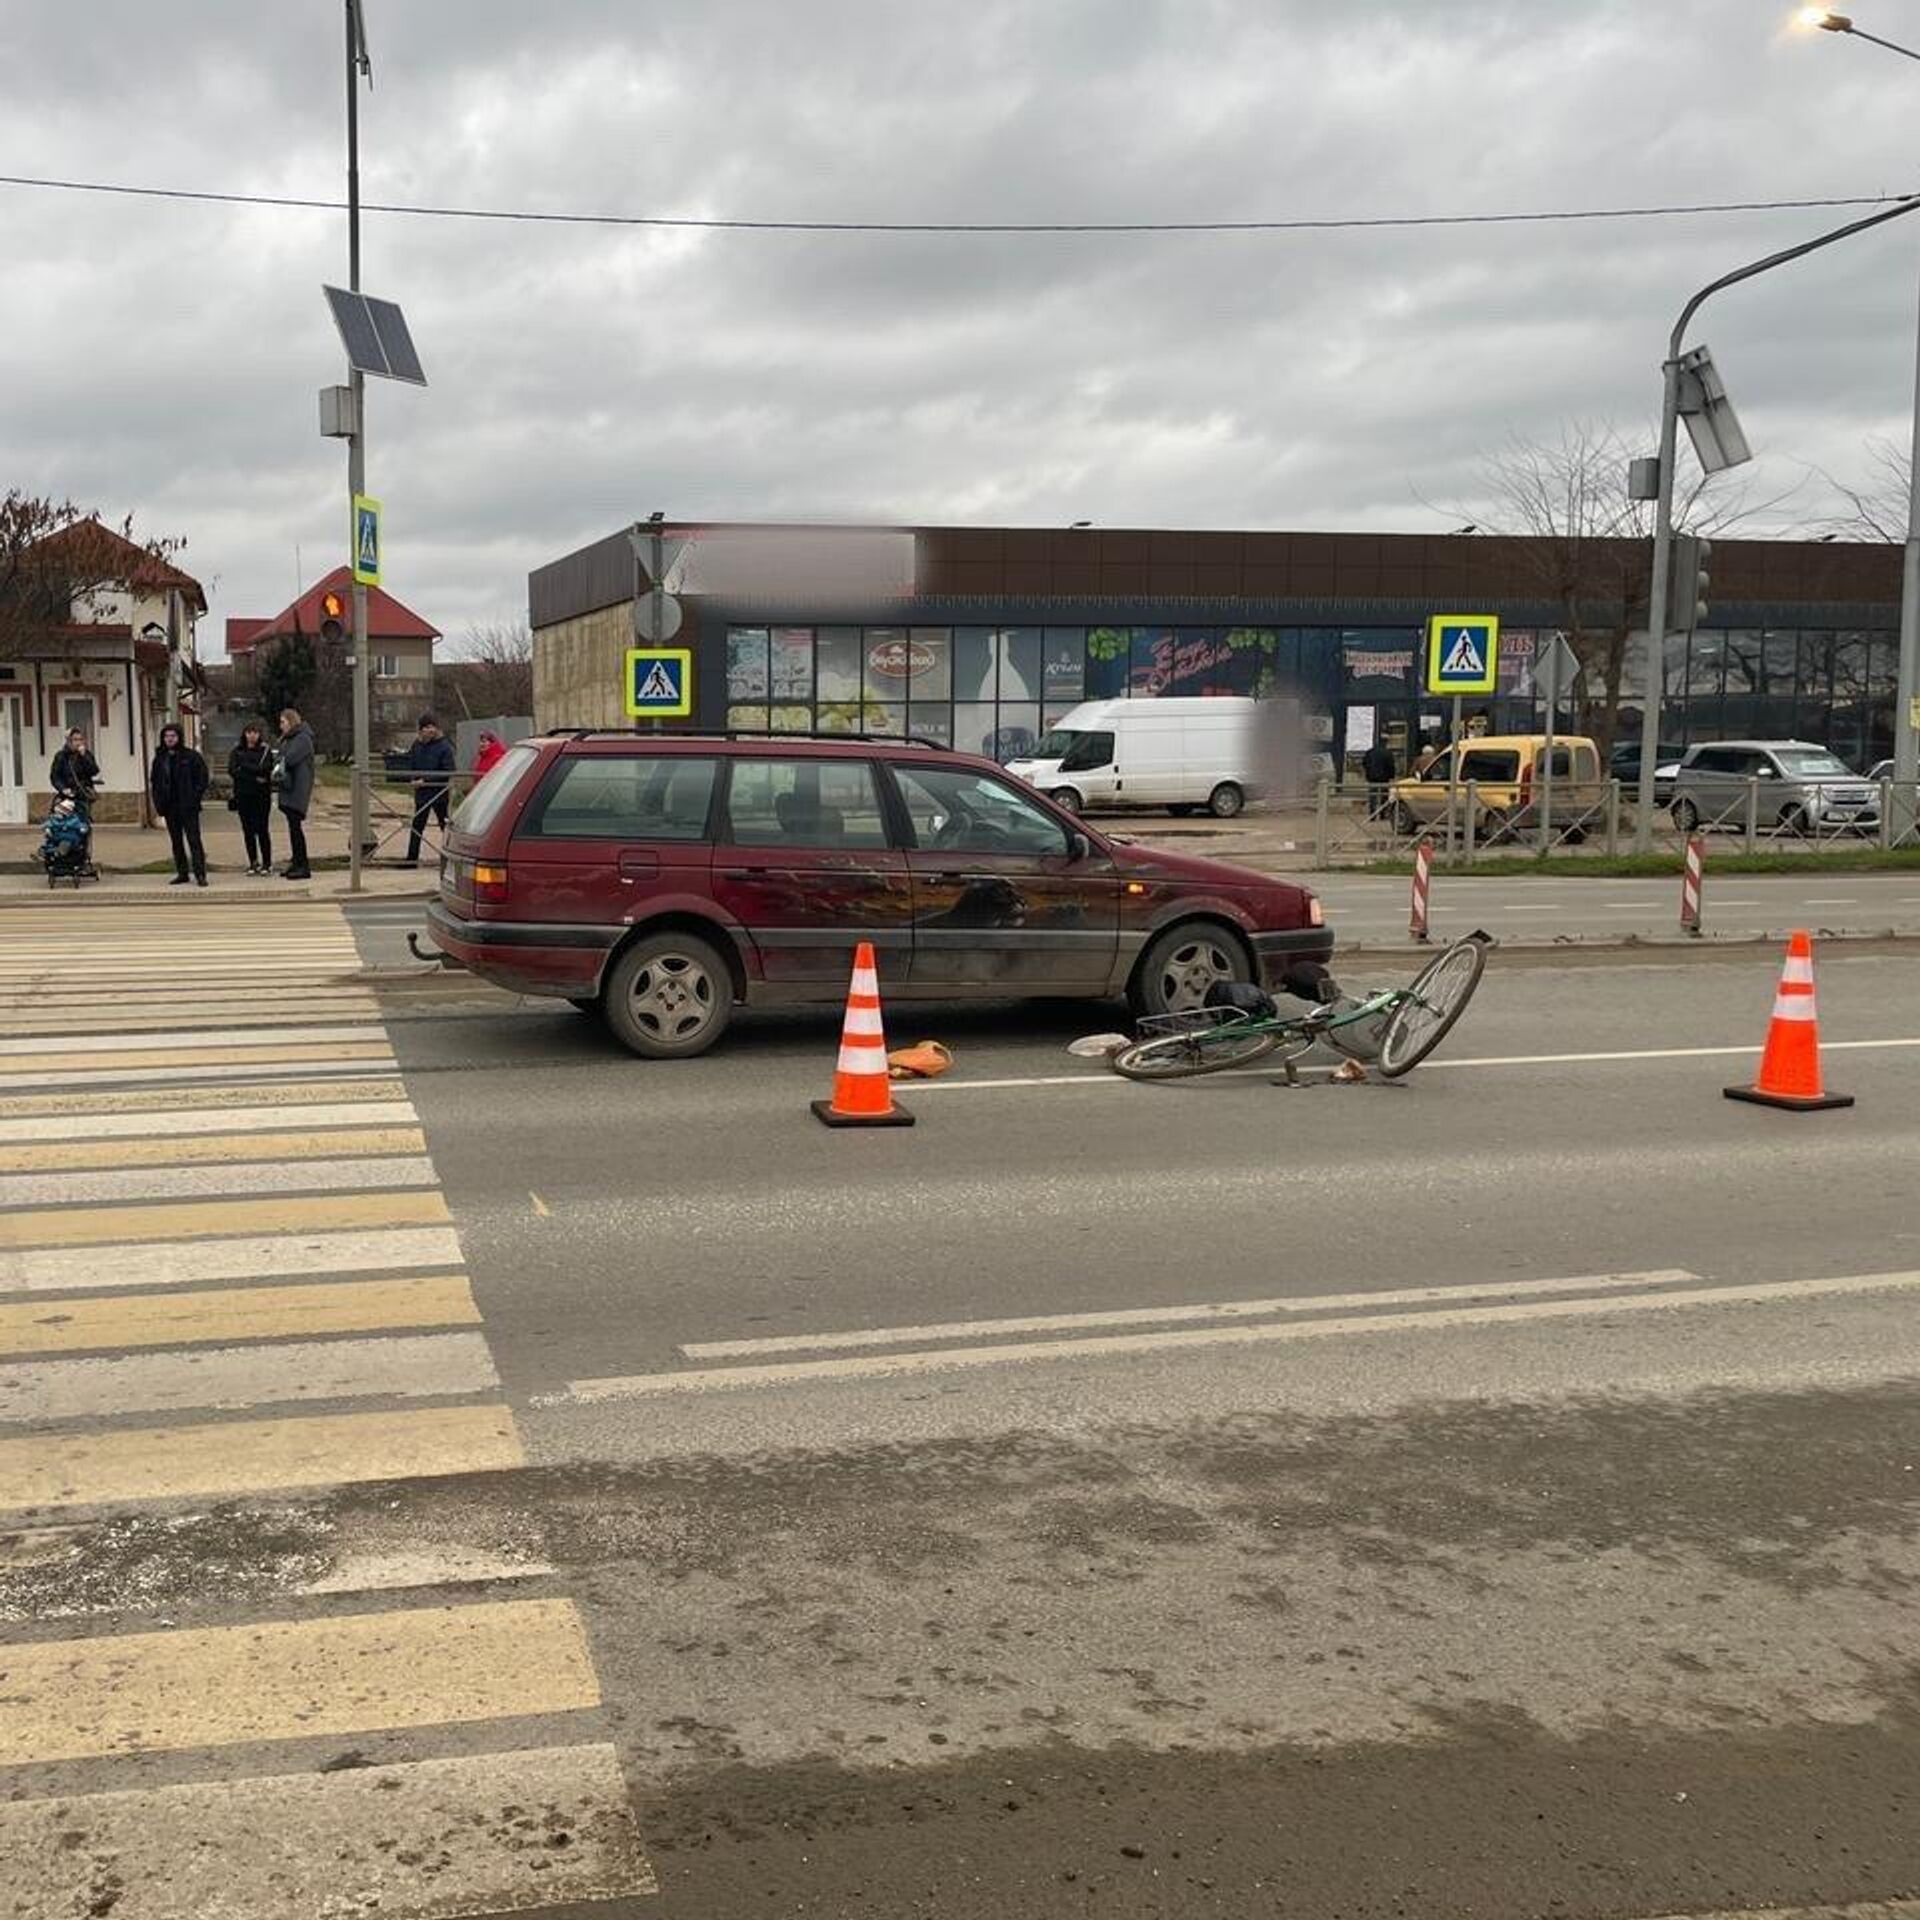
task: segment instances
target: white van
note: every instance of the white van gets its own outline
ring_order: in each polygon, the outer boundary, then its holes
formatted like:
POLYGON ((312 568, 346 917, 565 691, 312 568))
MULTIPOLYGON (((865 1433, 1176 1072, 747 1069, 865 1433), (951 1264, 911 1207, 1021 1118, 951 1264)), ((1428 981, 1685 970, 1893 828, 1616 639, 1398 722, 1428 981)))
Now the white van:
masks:
POLYGON ((1177 815, 1206 808, 1219 818, 1231 817, 1261 791, 1256 777, 1255 700, 1243 697, 1166 697, 1088 701, 1066 712, 1030 757, 1009 761, 1008 770, 1073 811, 1097 807, 1164 807, 1177 815))

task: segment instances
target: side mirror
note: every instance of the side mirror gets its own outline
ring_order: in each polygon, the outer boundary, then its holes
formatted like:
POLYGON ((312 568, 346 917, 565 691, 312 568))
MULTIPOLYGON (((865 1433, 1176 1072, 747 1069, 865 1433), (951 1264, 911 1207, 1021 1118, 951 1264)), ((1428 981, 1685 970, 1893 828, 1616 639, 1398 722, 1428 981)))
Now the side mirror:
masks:
POLYGON ((1071 830, 1068 837, 1068 857, 1070 861, 1077 862, 1090 858, 1093 850, 1089 837, 1083 831, 1071 830))

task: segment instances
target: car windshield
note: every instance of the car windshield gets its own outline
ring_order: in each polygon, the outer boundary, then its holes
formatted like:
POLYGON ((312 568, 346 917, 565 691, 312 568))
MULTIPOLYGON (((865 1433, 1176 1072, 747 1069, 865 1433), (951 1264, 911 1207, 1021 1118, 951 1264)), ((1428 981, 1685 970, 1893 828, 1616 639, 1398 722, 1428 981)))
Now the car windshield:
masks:
POLYGON ((1055 728, 1049 732, 1033 751, 1033 757, 1042 760, 1060 760, 1065 758, 1082 742, 1089 736, 1078 730, 1055 728))
POLYGON ((1857 778, 1839 758, 1827 749, 1780 749, 1775 757, 1784 773, 1795 776, 1857 778))

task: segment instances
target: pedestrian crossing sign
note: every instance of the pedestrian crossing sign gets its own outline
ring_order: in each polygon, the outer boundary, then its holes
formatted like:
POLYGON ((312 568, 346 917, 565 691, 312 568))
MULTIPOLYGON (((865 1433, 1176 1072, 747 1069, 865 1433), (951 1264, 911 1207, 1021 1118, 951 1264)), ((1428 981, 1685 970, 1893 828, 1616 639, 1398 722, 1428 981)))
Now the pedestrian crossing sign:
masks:
POLYGON ((353 501, 353 558, 352 573, 355 583, 377 587, 381 581, 381 502, 364 495, 355 495, 353 501))
POLYGON ((1426 691, 1435 696, 1493 695, 1497 687, 1499 626, 1498 615, 1432 615, 1428 625, 1426 691))
POLYGON ((691 717, 693 710, 694 675, 691 649, 635 648, 626 652, 625 712, 632 718, 662 719, 691 717))

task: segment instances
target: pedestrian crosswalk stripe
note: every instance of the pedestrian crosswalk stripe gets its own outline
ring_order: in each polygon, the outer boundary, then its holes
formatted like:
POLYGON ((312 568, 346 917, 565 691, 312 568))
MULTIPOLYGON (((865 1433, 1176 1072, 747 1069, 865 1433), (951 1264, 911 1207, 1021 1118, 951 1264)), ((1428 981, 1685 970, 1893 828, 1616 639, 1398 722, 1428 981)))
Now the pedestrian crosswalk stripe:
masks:
POLYGON ((322 1049, 295 1050, 298 1060, 290 1064, 257 1059, 202 1066, 101 1068, 97 1062, 87 1070, 39 1069, 0 1072, 0 1093, 31 1087, 58 1087, 76 1090, 123 1088, 144 1084, 174 1087, 188 1081, 217 1082, 232 1088, 272 1083, 292 1075, 309 1081, 396 1069, 397 1063, 388 1049, 369 1046, 338 1049, 347 1058, 336 1060, 321 1057, 322 1049))
MULTIPOLYGON (((8 1012, 0 1002, 0 1034, 21 1039, 54 1037, 58 1035, 119 1034, 130 1044, 136 1037, 172 1035, 199 1031, 195 1024, 164 1013, 129 1010, 123 1013, 51 1019, 40 1013, 8 1012)), ((362 997, 350 1003, 328 1004, 302 992, 302 1017, 311 1024, 363 1024, 379 1016, 377 1004, 362 997)), ((197 1010, 199 1015, 213 1014, 220 1024, 239 1027, 271 1028, 285 1018, 264 995, 256 1000, 197 1010)))
MULTIPOLYGON (((0 1065, 0 1080, 10 1083, 71 1069, 140 1068, 195 1069, 207 1056, 198 1046, 122 1047, 116 1050, 41 1049, 28 1056, 10 1054, 0 1065)), ((320 1033, 314 1041, 262 1042, 250 1036, 244 1047, 230 1042, 228 1064, 246 1067, 304 1062, 351 1061, 392 1057, 385 1029, 376 1029, 372 1036, 342 1041, 320 1033)))
POLYGON ((195 1349, 190 1351, 39 1359, 0 1364, 0 1422, 11 1423, 272 1407, 308 1401, 458 1397, 495 1391, 499 1383, 485 1339, 472 1331, 195 1349))
MULTIPOLYGON (((0 1803, 0 1913, 53 1913, 64 1889, 114 1889, 113 1920, 267 1920, 267 1915, 378 1914, 385 1920, 437 1920, 632 1899, 657 1892, 613 1747, 591 1744, 401 1762, 326 1774, 282 1775, 0 1803)), ((59 1912, 89 1910, 84 1897, 59 1912)))
POLYGON ((302 1153, 320 1159, 354 1156, 423 1155, 425 1139, 418 1127, 316 1129, 305 1132, 254 1131, 188 1134, 181 1137, 45 1140, 36 1145, 12 1145, 0 1131, 0 1173, 57 1172, 291 1158, 302 1153))
MULTIPOLYGON (((171 1141, 154 1141, 154 1145, 181 1144, 180 1137, 209 1135, 250 1140, 257 1133, 269 1134, 288 1128, 314 1129, 316 1137, 324 1137, 320 1130, 409 1128, 418 1119, 411 1102, 403 1100, 345 1101, 303 1105, 257 1105, 248 1094, 249 1104, 194 1111, 150 1108, 144 1111, 67 1113, 0 1120, 0 1149, 44 1143, 144 1140, 163 1130, 171 1141)), ((340 1090, 329 1086, 329 1096, 340 1090)))
POLYGON ((216 1164, 0 1174, 0 1207, 56 1206, 62 1203, 255 1194, 265 1189, 288 1194, 436 1186, 432 1162, 423 1156, 404 1158, 359 1157, 323 1159, 244 1160, 230 1155, 216 1164))
MULTIPOLYGON (((249 1056, 261 1049, 319 1040, 330 1044, 368 1041, 387 1042, 386 1028, 378 1023, 369 1025, 321 1026, 286 1025, 266 1033, 257 1028, 176 1028, 193 1033, 192 1048, 163 1047, 141 1050, 144 1055, 175 1056, 186 1062, 204 1057, 204 1048, 225 1047, 240 1050, 249 1056)), ((110 1035, 49 1036, 0 1039, 0 1058, 19 1060, 70 1053, 113 1055, 126 1048, 127 1040, 110 1035)), ((127 1055, 134 1064, 146 1064, 146 1060, 127 1055)))
POLYGON ((63 1433, 56 1448, 43 1437, 0 1440, 0 1511, 67 1510, 141 1501, 214 1497, 514 1469, 525 1463, 515 1423, 504 1404, 317 1415, 193 1425, 63 1433))
POLYGON ((5 1657, 8 1712, 0 1721, 0 1764, 14 1765, 563 1713, 596 1706, 600 1697, 580 1616, 570 1601, 547 1598, 413 1609, 7 1646, 5 1657))
POLYGON ((24 1119, 42 1116, 83 1119, 102 1114, 163 1113, 170 1117, 208 1109, 233 1109, 239 1100, 247 1111, 308 1104, 321 1090, 328 1102, 396 1101, 405 1098, 405 1087, 394 1071, 384 1078, 353 1074, 330 1080, 322 1090, 307 1087, 296 1078, 263 1080, 240 1091, 224 1086, 125 1086, 42 1093, 0 1095, 0 1119, 24 1119))
POLYGON ((438 1190, 280 1198, 252 1198, 128 1207, 79 1208, 31 1214, 0 1215, 0 1250, 213 1238, 264 1230, 291 1233, 301 1229, 441 1225, 451 1220, 445 1201, 438 1190))
POLYGON ((394 1329, 479 1325, 480 1317, 465 1275, 449 1274, 209 1291, 159 1292, 21 1303, 0 1301, 0 1355, 112 1350, 214 1341, 271 1340, 394 1329))
MULTIPOLYGON (((365 1230, 258 1233, 229 1238, 116 1245, 109 1258, 94 1247, 9 1249, 0 1244, 0 1294, 96 1291, 105 1283, 120 1289, 156 1289, 240 1279, 281 1279, 355 1273, 392 1273, 461 1265, 458 1238, 450 1226, 365 1230)), ((274 1202, 265 1218, 277 1219, 283 1209, 274 1202)), ((323 1219, 333 1215, 338 1203, 322 1210, 323 1219)))

